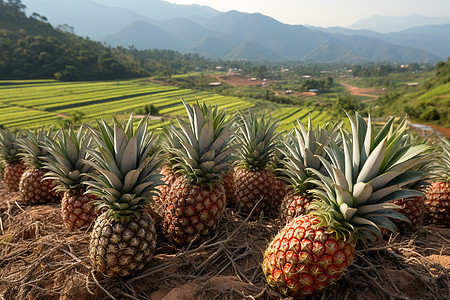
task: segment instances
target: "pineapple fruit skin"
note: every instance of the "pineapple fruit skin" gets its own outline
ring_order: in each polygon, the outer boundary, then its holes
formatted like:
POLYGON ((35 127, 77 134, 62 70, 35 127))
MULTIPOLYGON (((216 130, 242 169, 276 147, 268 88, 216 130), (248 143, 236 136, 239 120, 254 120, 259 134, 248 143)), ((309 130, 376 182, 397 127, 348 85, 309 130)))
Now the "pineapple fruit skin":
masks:
POLYGON ((156 238, 156 232, 153 220, 149 215, 142 215, 137 221, 134 217, 127 222, 122 223, 106 216, 106 212, 99 216, 94 224, 93 230, 91 234, 91 242, 89 246, 89 254, 91 259, 97 270, 109 277, 121 277, 131 275, 144 268, 145 264, 149 262, 152 258, 155 250, 156 238))
POLYGON ((69 192, 65 192, 62 199, 61 204, 61 212, 63 223, 68 230, 76 230, 87 227, 93 222, 94 222, 97 216, 95 212, 95 206, 93 201, 98 199, 95 195, 84 194, 81 192, 73 193, 69 192))
POLYGON ((189 243, 198 236, 201 237, 209 234, 218 224, 223 215, 226 205, 226 199, 224 187, 221 182, 215 182, 211 189, 206 185, 194 185, 189 183, 184 175, 178 178, 173 184, 169 194, 164 215, 163 227, 166 237, 171 241, 181 245, 185 245, 189 243))
POLYGON ((311 202, 311 199, 309 195, 305 193, 298 193, 294 194, 294 190, 289 190, 286 194, 280 206, 280 220, 282 224, 286 224, 292 221, 296 217, 307 214, 308 207, 311 202))
POLYGON ((280 208, 282 204, 283 200, 286 195, 288 191, 287 184, 284 180, 275 177, 273 178, 272 199, 272 207, 270 211, 271 215, 271 217, 275 218, 279 217, 280 208))
POLYGON ((3 173, 4 182, 7 189, 12 192, 15 192, 19 190, 20 179, 26 168, 26 166, 21 162, 17 162, 19 163, 10 164, 5 166, 3 173))
POLYGON ((398 227, 401 233, 409 231, 414 231, 420 229, 423 225, 424 221, 425 201, 425 196, 419 196, 415 197, 405 198, 398 200, 392 202, 397 205, 404 207, 403 208, 394 210, 406 216, 410 220, 410 224, 404 221, 397 220, 393 219, 392 220, 398 227))
POLYGON ((266 170, 250 171, 243 168, 237 168, 235 171, 236 199, 241 211, 248 214, 262 197, 260 204, 255 208, 254 215, 255 216, 259 215, 263 211, 268 214, 273 205, 273 199, 272 194, 274 179, 274 177, 272 173, 266 170))
POLYGON ((166 167, 161 169, 162 170, 158 173, 164 176, 161 180, 164 181, 165 185, 161 185, 156 188, 159 190, 159 195, 155 196, 153 196, 153 200, 157 203, 160 204, 164 204, 164 203, 172 185, 175 181, 180 175, 176 173, 173 172, 170 168, 166 167))
POLYGON ((55 186, 56 182, 53 180, 43 180, 44 176, 47 172, 47 171, 40 169, 27 169, 23 174, 20 181, 19 187, 19 191, 21 198, 20 203, 22 204, 29 205, 42 204, 54 202, 58 200, 57 194, 53 190, 55 186))
POLYGON ((428 224, 432 224, 450 226, 450 185, 446 182, 435 182, 428 188, 426 192, 425 209, 425 222, 428 224))
POLYGON ((320 291, 341 277, 346 269, 353 262, 355 247, 355 242, 341 238, 337 239, 335 235, 326 233, 325 227, 319 226, 320 219, 314 216, 303 215, 294 219, 281 230, 270 243, 264 254, 264 259, 262 265, 262 269, 268 283, 272 288, 287 296, 307 296, 320 291))
POLYGON ((227 205, 230 207, 234 207, 236 204, 236 190, 234 174, 234 170, 230 169, 222 175, 223 183, 223 184, 225 191, 227 201, 227 205))

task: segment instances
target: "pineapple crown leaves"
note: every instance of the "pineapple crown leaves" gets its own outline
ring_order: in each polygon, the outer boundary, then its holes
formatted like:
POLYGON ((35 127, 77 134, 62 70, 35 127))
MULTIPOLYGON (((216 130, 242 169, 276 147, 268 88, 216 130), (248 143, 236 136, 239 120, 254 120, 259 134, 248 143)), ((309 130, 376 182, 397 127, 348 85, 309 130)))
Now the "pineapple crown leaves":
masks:
POLYGON ((51 155, 45 158, 46 162, 44 165, 49 172, 45 174, 45 179, 53 179, 57 181, 56 188, 57 191, 70 191, 83 190, 85 186, 81 183, 89 178, 84 174, 89 171, 90 166, 84 162, 88 157, 87 149, 91 148, 91 138, 90 133, 86 131, 84 126, 81 126, 76 134, 73 128, 59 130, 55 138, 48 137, 46 146, 45 147, 51 155))
POLYGON ((18 139, 22 136, 21 130, 14 134, 8 129, 0 129, 0 161, 6 164, 11 164, 15 163, 20 162, 20 158, 19 153, 23 151, 17 143, 18 139))
POLYGON ((312 168, 323 174, 327 173, 319 157, 326 157, 327 155, 325 148, 331 141, 335 141, 342 123, 337 123, 333 125, 326 124, 322 127, 317 126, 312 128, 310 115, 308 121, 308 129, 305 128, 301 121, 297 119, 298 127, 294 128, 294 133, 289 136, 290 138, 281 143, 285 146, 279 149, 284 153, 283 167, 280 171, 284 173, 288 181, 294 189, 294 193, 304 193, 316 186, 310 181, 317 177, 306 168, 312 168))
POLYGON ((234 137, 234 118, 228 120, 225 108, 220 110, 217 105, 213 108, 204 104, 201 105, 197 103, 192 106, 182 99, 189 118, 189 124, 179 117, 177 119, 181 130, 172 130, 172 133, 177 136, 182 147, 178 148, 171 148, 170 150, 176 157, 174 167, 179 173, 184 174, 190 183, 198 185, 206 183, 211 189, 214 182, 222 179, 221 175, 230 168, 230 159, 235 148, 230 146, 230 143, 234 137))
POLYGON ((444 137, 440 137, 439 147, 437 153, 437 158, 434 163, 432 167, 433 167, 433 174, 436 180, 440 180, 450 185, 450 140, 444 137))
POLYGON ((319 188, 312 190, 318 199, 310 205, 311 213, 321 217, 325 226, 339 235, 348 236, 352 239, 372 239, 375 234, 380 234, 380 226, 394 232, 398 229, 389 218, 399 219, 409 221, 406 217, 394 211, 398 206, 389 202, 399 199, 414 196, 420 196, 421 192, 404 188, 407 184, 424 178, 423 172, 412 170, 417 166, 430 158, 429 153, 430 147, 422 144, 416 145, 405 142, 408 137, 405 131, 406 120, 402 121, 398 127, 394 129, 394 117, 389 120, 376 135, 369 115, 368 123, 356 112, 356 121, 349 117, 352 128, 351 137, 341 130, 342 148, 337 147, 333 141, 325 149, 331 159, 330 162, 319 156, 328 173, 327 176, 312 168, 307 169, 314 173, 320 180, 312 180, 319 188))
POLYGON ((44 169, 45 158, 50 155, 46 147, 48 141, 48 137, 54 134, 51 134, 51 128, 47 134, 43 127, 35 133, 29 130, 25 130, 25 137, 17 140, 17 144, 23 149, 23 153, 20 154, 25 165, 29 168, 44 169))
POLYGON ((108 125, 104 120, 98 121, 98 130, 88 127, 92 134, 93 139, 97 145, 97 149, 88 149, 87 151, 92 158, 91 160, 84 160, 84 162, 94 168, 94 172, 87 174, 92 180, 83 182, 88 186, 87 193, 100 197, 96 202, 97 209, 106 211, 107 216, 121 222, 126 222, 133 217, 139 218, 145 205, 152 201, 152 197, 157 193, 156 186, 164 184, 156 170, 161 161, 158 153, 148 156, 155 138, 147 132, 147 117, 141 120, 135 130, 133 126, 133 115, 121 124, 114 117, 113 126, 108 125))
POLYGON ((160 136, 160 145, 161 153, 163 160, 163 164, 172 169, 175 163, 176 165, 176 159, 177 155, 173 151, 173 149, 179 149, 183 148, 179 138, 178 137, 180 134, 178 129, 172 125, 169 127, 164 127, 161 135, 160 136))
POLYGON ((276 134, 275 132, 279 124, 278 121, 272 122, 270 118, 266 120, 264 111, 259 120, 255 114, 248 108, 248 114, 244 115, 241 111, 238 112, 240 124, 239 129, 239 133, 237 137, 240 143, 240 147, 238 149, 238 153, 240 161, 238 165, 248 170, 256 171, 261 170, 265 170, 268 168, 274 154, 277 139, 280 133, 276 134))

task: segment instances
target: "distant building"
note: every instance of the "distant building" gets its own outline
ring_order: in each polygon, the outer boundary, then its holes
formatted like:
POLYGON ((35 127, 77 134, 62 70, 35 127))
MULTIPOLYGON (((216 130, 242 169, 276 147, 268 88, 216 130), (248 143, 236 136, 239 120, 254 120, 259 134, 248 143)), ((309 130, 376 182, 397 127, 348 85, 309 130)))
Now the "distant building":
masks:
POLYGON ((320 91, 317 89, 309 89, 309 92, 313 92, 317 93, 320 91))
POLYGON ((213 82, 209 83, 209 86, 219 86, 223 83, 219 82, 213 82))

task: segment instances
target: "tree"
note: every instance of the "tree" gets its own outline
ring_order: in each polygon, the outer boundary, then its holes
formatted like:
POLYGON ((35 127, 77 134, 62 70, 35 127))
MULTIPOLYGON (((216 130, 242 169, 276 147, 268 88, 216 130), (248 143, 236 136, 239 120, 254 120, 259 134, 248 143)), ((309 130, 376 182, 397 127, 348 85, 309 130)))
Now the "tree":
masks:
POLYGON ((364 105, 361 101, 356 100, 354 96, 348 93, 340 93, 337 98, 336 108, 338 115, 342 114, 343 111, 348 111, 346 112, 352 111, 356 111, 360 112, 364 109, 364 105))

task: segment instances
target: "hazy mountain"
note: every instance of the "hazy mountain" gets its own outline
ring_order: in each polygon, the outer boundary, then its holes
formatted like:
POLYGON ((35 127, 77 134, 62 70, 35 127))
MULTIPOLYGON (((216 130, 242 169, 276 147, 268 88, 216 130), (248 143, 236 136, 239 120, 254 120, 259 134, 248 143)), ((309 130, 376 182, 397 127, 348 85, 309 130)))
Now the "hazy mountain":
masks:
POLYGON ((190 5, 181 5, 159 0, 92 0, 104 5, 126 9, 145 16, 152 19, 159 20, 178 18, 184 18, 192 20, 208 19, 222 13, 212 8, 207 6, 201 6, 196 4, 190 5))
MULTIPOLYGON (((75 27, 75 33, 108 43, 113 46, 134 46, 139 49, 169 49, 179 51, 183 53, 194 52, 209 58, 230 59, 271 60, 343 61, 350 62, 384 61, 397 62, 435 62, 442 58, 442 53, 434 55, 424 50, 407 47, 393 38, 371 31, 360 31, 355 35, 352 30, 334 28, 335 32, 315 28, 313 29, 300 25, 292 25, 284 24, 270 17, 257 13, 251 14, 234 11, 223 13, 205 7, 197 6, 174 5, 161 0, 130 0, 126 1, 112 0, 69 0, 62 1, 42 0, 24 1, 29 13, 34 11, 47 17, 53 25, 66 24, 75 27), (170 18, 183 13, 193 19, 182 17, 170 18), (206 17, 193 17, 198 14, 206 17), (159 19, 150 18, 157 15, 159 19)), ((409 38, 411 46, 415 46, 416 40, 409 38)))
POLYGON ((137 21, 142 21, 161 20, 182 17, 186 19, 208 19, 220 13, 212 8, 198 5, 180 5, 174 4, 160 0, 86 0, 21 0, 27 7, 26 11, 28 15, 35 12, 48 18, 52 25, 68 24, 73 27, 76 34, 82 36, 87 36, 93 39, 98 39, 103 36, 113 34, 125 27, 137 21))
POLYGON ((334 35, 338 34, 339 35, 351 36, 353 39, 357 39, 361 36, 382 40, 386 42, 405 47, 411 47, 429 52, 440 58, 445 60, 450 54, 450 39, 448 38, 450 35, 450 24, 444 24, 442 25, 431 25, 414 27, 400 32, 384 33, 386 34, 368 30, 355 30, 339 27, 322 28, 318 27, 310 27, 310 29, 330 33, 334 35))
POLYGON ((411 14, 411 15, 396 17, 398 16, 387 16, 375 15, 368 18, 362 19, 358 21, 352 25, 347 28, 352 29, 363 29, 370 30, 382 33, 398 32, 414 27, 418 26, 431 25, 436 25, 450 23, 450 18, 436 17, 428 17, 417 14, 411 14))

